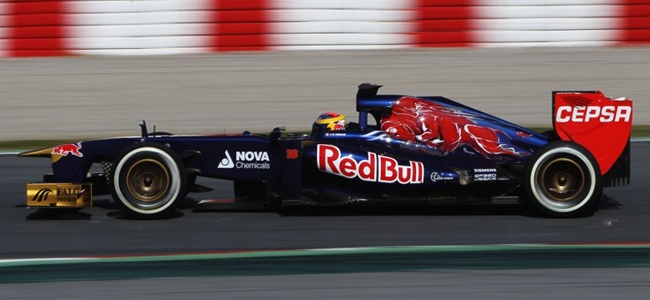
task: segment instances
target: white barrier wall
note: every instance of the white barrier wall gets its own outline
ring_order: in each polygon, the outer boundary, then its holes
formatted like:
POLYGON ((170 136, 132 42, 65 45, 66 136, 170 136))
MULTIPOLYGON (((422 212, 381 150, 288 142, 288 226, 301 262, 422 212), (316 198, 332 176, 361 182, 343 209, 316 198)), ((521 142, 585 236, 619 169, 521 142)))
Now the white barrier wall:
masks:
POLYGON ((475 35, 476 43, 481 46, 492 47, 563 46, 606 46, 618 42, 620 7, 617 0, 527 0, 523 1, 511 0, 477 0, 475 35))
POLYGON ((272 10, 269 15, 270 20, 269 29, 272 50, 368 49, 397 48, 408 47, 414 43, 413 33, 415 26, 413 21, 416 17, 414 6, 415 0, 382 0, 332 1, 310 0, 302 1, 276 0, 271 2, 272 10))
POLYGON ((477 47, 602 46, 650 43, 650 0, 245 0, 8 0, 0 2, 0 56, 119 55, 145 55, 199 53, 229 51, 340 49, 372 49, 426 47, 477 47))
POLYGON ((109 55, 143 55, 176 54, 208 52, 208 47, 210 0, 176 0, 134 1, 130 3, 123 1, 88 0, 86 1, 69 1, 69 31, 68 46, 73 53, 84 55, 104 54, 109 55))

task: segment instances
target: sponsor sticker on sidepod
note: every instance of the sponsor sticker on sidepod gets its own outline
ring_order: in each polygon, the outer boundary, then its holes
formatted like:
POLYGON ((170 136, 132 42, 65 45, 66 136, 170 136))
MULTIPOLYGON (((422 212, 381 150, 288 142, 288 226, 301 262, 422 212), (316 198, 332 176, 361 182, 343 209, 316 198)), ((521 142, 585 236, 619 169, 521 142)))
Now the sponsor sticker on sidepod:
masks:
POLYGON ((497 172, 496 168, 476 168, 478 169, 474 169, 474 181, 496 181, 497 179, 497 172))
POLYGON ((430 176, 431 181, 434 182, 451 181, 455 179, 453 174, 452 173, 448 173, 432 172, 430 176))
POLYGON ((319 144, 317 147, 317 166, 319 170, 336 175, 352 179, 358 178, 364 181, 374 182, 389 183, 397 182, 401 184, 420 184, 424 182, 424 167, 422 162, 409 161, 409 165, 400 165, 396 159, 386 156, 371 152, 367 152, 367 159, 359 161, 355 160, 352 156, 343 156, 339 148, 333 145, 319 144))
POLYGON ((270 160, 267 152, 263 151, 235 151, 235 160, 232 159, 228 150, 225 150, 225 157, 219 162, 218 168, 223 169, 235 168, 238 169, 270 169, 270 160))

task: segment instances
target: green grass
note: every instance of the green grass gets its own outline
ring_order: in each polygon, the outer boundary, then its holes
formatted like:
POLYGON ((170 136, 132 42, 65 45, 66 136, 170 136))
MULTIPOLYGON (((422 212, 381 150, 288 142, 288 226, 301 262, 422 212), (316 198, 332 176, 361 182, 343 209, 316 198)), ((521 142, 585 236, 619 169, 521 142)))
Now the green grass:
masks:
MULTIPOLYGON (((71 143, 72 141, 69 139, 64 140, 60 139, 45 139, 41 140, 20 140, 0 141, 0 150, 22 150, 33 149, 56 146, 56 145, 66 143, 71 143)), ((632 129, 632 137, 650 137, 650 125, 642 125, 638 126, 634 126, 632 129)), ((549 127, 531 127, 529 128, 538 132, 542 132, 552 129, 549 127)), ((79 142, 76 139, 74 142, 79 142)))
POLYGON ((632 136, 635 137, 650 137, 650 125, 646 125, 642 126, 637 126, 633 127, 632 132, 632 136))

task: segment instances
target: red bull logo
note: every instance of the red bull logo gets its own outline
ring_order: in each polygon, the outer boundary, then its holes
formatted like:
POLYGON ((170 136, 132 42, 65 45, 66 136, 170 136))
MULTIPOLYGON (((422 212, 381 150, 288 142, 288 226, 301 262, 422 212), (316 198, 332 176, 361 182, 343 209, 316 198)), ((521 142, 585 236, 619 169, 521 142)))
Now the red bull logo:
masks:
POLYGON ((83 147, 82 146, 80 142, 76 144, 65 144, 54 147, 51 153, 63 156, 67 156, 69 154, 79 157, 83 157, 83 153, 79 150, 83 147))
POLYGON ((420 184, 424 182, 424 167, 423 162, 409 161, 409 165, 400 165, 396 159, 386 156, 371 152, 368 152, 368 158, 357 162, 352 156, 343 156, 340 149, 333 145, 319 144, 317 147, 317 163, 318 169, 322 171, 351 179, 358 178, 364 181, 387 183, 392 183, 397 182, 401 184, 420 184))

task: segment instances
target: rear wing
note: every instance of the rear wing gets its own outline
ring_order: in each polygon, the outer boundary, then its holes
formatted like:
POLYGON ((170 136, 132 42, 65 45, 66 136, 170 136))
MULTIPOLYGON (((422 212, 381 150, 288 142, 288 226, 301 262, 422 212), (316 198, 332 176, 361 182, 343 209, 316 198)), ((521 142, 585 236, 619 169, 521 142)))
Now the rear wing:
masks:
POLYGON ((604 186, 617 186, 629 184, 630 170, 630 147, 629 143, 633 116, 633 105, 632 100, 625 98, 608 98, 600 91, 553 91, 553 124, 555 132, 561 140, 572 141, 586 148, 596 159, 600 168, 604 186))

